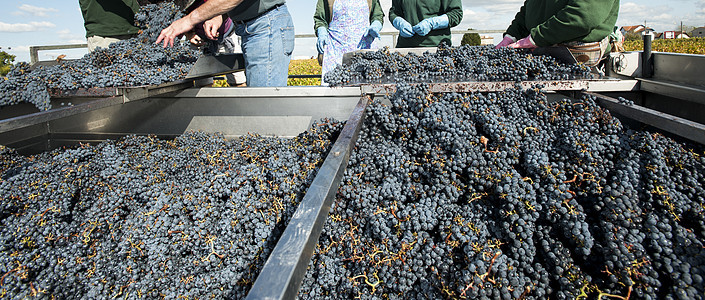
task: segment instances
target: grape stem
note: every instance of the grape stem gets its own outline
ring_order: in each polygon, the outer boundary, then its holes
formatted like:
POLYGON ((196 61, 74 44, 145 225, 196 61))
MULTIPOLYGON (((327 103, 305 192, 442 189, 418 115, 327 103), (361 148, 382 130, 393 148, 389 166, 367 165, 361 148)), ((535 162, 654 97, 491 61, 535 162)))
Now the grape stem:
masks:
POLYGON ((18 271, 24 266, 20 265, 19 266, 11 270, 6 273, 1 277, 0 278, 0 285, 1 287, 4 283, 4 278, 8 275, 16 271, 18 271))
MULTIPOLYGON (((499 252, 495 252, 495 253, 491 260, 486 273, 477 276, 481 279, 482 279, 483 284, 487 280, 492 268, 496 258, 502 253, 498 251, 499 252)), ((466 298, 465 294, 468 289, 473 288, 474 290, 474 282, 472 282, 466 286, 462 291, 461 298, 466 298)))

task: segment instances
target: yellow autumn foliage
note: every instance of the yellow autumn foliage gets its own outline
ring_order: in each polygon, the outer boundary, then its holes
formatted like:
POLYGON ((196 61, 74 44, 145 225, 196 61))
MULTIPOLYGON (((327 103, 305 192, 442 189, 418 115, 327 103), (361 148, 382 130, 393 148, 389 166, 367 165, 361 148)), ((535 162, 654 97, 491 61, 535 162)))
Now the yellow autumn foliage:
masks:
MULTIPOLYGON (((705 54, 705 38, 690 38, 688 39, 660 39, 652 41, 652 51, 691 54, 705 54)), ((626 51, 643 51, 643 40, 624 41, 624 47, 626 51)))

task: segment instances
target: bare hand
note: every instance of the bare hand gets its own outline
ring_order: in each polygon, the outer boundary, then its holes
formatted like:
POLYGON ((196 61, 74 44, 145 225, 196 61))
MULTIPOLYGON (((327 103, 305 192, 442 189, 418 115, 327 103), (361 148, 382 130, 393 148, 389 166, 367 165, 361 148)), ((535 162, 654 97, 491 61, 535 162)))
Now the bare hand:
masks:
POLYGON ((206 21, 203 25, 206 36, 208 39, 215 40, 219 37, 219 33, 218 31, 221 26, 222 26, 223 22, 223 17, 222 15, 218 15, 218 16, 206 21))
POLYGON ((186 37, 192 45, 199 47, 203 45, 203 41, 201 37, 192 31, 186 34, 186 37))
POLYGON ((172 47, 176 38, 180 38, 185 33, 191 30, 194 26, 189 20, 188 16, 183 18, 182 18, 175 21, 168 27, 162 30, 160 34, 155 43, 158 44, 163 41, 163 47, 166 48, 167 46, 172 47))

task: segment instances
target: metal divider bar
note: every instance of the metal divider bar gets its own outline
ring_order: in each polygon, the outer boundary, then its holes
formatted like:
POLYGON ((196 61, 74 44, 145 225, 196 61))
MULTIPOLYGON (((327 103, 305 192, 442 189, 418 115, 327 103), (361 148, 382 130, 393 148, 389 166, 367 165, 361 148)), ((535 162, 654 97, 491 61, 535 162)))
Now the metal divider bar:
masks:
POLYGON ((705 86, 699 86, 681 83, 664 81, 665 80, 654 80, 638 78, 640 82, 641 90, 653 93, 681 99, 700 104, 705 104, 705 86))
POLYGON ((30 114, 2 120, 0 120, 0 133, 6 132, 62 118, 111 106, 121 104, 123 103, 123 98, 119 96, 103 98, 69 107, 65 107, 42 112, 38 112, 30 114))
POLYGON ((705 125, 651 109, 636 105, 627 105, 619 103, 617 99, 603 95, 591 92, 583 92, 584 94, 596 97, 599 105, 603 106, 611 111, 640 122, 682 137, 696 142, 701 144, 705 144, 705 125))
POLYGON ((208 78, 191 78, 157 85, 133 87, 119 87, 101 88, 92 90, 88 89, 84 89, 76 91, 69 91, 62 96, 72 96, 76 97, 87 96, 105 97, 69 107, 60 108, 19 116, 12 118, 0 120, 0 133, 10 131, 21 128, 70 116, 115 105, 118 105, 133 101, 143 100, 161 94, 183 90, 195 86, 201 86, 207 84, 208 78))
MULTIPOLYGON (((562 80, 528 81, 517 82, 507 81, 496 81, 498 82, 484 81, 456 82, 450 83, 432 83, 428 84, 430 92, 493 92, 502 91, 508 88, 515 88, 519 86, 524 89, 531 89, 538 85, 542 85, 542 90, 547 91, 555 91, 568 90, 577 91, 584 90, 596 92, 602 92, 637 91, 639 88, 639 80, 602 79, 580 79, 576 80, 562 80)), ((362 93, 384 93, 391 94, 396 91, 396 84, 361 84, 362 93)))
POLYGON ((365 112, 368 104, 371 100, 371 96, 363 94, 320 169, 278 242, 269 257, 248 294, 246 299, 294 299, 297 295, 319 237, 328 215, 332 203, 335 198, 340 183, 364 120, 365 112))
POLYGON ((38 53, 41 50, 60 50, 65 49, 86 48, 88 44, 69 44, 67 45, 55 45, 35 46, 31 46, 29 47, 30 55, 30 63, 33 64, 39 62, 38 53))

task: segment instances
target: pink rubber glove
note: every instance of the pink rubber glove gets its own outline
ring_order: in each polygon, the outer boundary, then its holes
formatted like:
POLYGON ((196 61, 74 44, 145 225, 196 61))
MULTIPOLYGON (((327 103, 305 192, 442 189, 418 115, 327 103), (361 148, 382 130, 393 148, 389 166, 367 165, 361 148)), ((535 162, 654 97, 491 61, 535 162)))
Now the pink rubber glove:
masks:
POLYGON ((533 43, 533 41, 530 35, 518 41, 507 46, 507 47, 512 48, 518 48, 533 49, 538 47, 533 43))
POLYGON ((498 49, 509 45, 515 42, 515 39, 512 37, 508 35, 506 35, 502 41, 494 47, 496 48, 494 49, 498 49))

